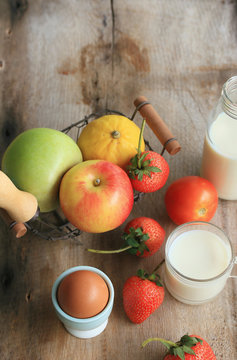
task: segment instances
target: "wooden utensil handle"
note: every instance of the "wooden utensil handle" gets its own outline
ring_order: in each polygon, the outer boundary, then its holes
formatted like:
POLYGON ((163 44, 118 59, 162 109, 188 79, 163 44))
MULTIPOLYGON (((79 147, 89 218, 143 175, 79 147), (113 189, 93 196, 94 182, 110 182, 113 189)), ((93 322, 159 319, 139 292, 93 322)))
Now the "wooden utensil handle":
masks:
POLYGON ((37 200, 34 195, 27 192, 21 191, 18 189, 4 172, 0 171, 0 208, 5 209, 11 219, 15 220, 18 223, 23 223, 28 221, 34 217, 37 212, 38 204, 37 200))
POLYGON ((146 121, 148 125, 161 143, 170 154, 173 155, 180 151, 181 147, 179 143, 171 132, 166 124, 153 107, 148 101, 146 97, 140 96, 135 99, 134 104, 142 116, 146 121), (143 106, 142 103, 146 103, 143 106))
POLYGON ((26 234, 27 230, 27 229, 24 223, 18 223, 9 217, 8 213, 3 209, 0 209, 0 215, 3 220, 9 228, 15 235, 16 238, 20 238, 24 236, 26 234))

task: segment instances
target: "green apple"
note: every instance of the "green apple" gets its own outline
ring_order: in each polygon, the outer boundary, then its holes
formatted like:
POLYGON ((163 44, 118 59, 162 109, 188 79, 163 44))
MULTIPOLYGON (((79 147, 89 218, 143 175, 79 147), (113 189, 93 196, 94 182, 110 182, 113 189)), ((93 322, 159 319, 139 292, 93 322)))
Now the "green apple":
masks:
POLYGON ((45 212, 51 211, 57 208, 59 204, 58 197, 60 181, 64 174, 73 166, 81 162, 82 158, 81 152, 78 146, 71 137, 57 130, 46 128, 33 128, 22 133, 15 138, 5 151, 2 161, 2 170, 13 182, 19 189, 29 192, 37 198, 40 209, 40 211, 45 212))

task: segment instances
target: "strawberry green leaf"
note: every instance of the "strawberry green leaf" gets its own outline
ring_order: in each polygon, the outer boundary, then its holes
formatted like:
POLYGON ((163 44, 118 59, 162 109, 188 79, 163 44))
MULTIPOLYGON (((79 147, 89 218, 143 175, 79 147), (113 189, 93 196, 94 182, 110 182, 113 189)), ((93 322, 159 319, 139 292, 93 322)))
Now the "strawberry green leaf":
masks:
POLYGON ((143 279, 146 279, 146 274, 144 270, 143 269, 139 269, 137 272, 137 276, 143 279))
POLYGON ((148 169, 144 169, 143 172, 143 174, 149 177, 150 179, 151 177, 151 173, 148 169))
POLYGON ((128 176, 129 174, 129 178, 133 179, 131 180, 135 180, 135 178, 136 178, 133 172, 129 172, 128 176))
POLYGON ((196 355, 196 354, 193 349, 192 349, 189 347, 185 345, 183 345, 182 348, 184 352, 192 355, 196 355))
POLYGON ((140 227, 136 228, 131 227, 130 229, 129 227, 129 233, 125 232, 124 234, 123 232, 122 238, 125 242, 125 247, 130 246, 131 248, 127 250, 130 254, 135 254, 140 253, 138 254, 143 255, 144 251, 150 251, 147 245, 146 246, 146 241, 150 238, 148 234, 149 233, 143 233, 143 229, 140 227))
POLYGON ((149 276, 149 280, 154 281, 154 283, 156 279, 156 275, 154 273, 149 276))
POLYGON ((152 166, 150 166, 148 167, 150 172, 162 172, 161 169, 157 168, 159 167, 152 166))
POLYGON ((151 162, 153 159, 147 159, 149 160, 145 160, 143 163, 143 166, 144 168, 148 166, 151 162))
MULTIPOLYGON (((146 158, 147 154, 148 153, 144 153, 140 156, 139 161, 143 163, 143 167, 144 165, 144 159, 146 158)), ((147 160, 150 161, 151 163, 151 160, 147 160)))
POLYGON ((148 240, 150 238, 148 234, 146 232, 144 235, 143 233, 140 237, 140 241, 142 242, 148 240))
POLYGON ((154 273, 150 274, 149 274, 142 269, 139 269, 137 272, 137 276, 143 279, 146 279, 153 282, 158 286, 163 287, 162 283, 160 281, 160 277, 159 275, 154 273))
POLYGON ((139 250, 138 250, 141 255, 145 254, 144 253, 144 251, 148 251, 149 252, 150 251, 148 247, 147 247, 145 243, 144 243, 140 245, 139 250))
POLYGON ((131 163, 132 167, 136 168, 137 167, 138 159, 138 154, 137 154, 131 159, 131 163))
POLYGON ((185 354, 183 350, 179 347, 171 349, 173 350, 173 355, 178 356, 181 360, 185 360, 185 354))
POLYGON ((139 243, 133 238, 132 237, 128 237, 126 240, 126 243, 131 246, 135 248, 138 248, 139 247, 139 243))
POLYGON ((136 255, 138 251, 137 248, 131 248, 127 250, 128 253, 132 255, 136 255))
POLYGON ((138 249, 135 251, 137 252, 131 251, 136 249, 129 249, 128 252, 133 255, 134 254, 139 255, 143 255, 145 250, 148 251, 150 250, 146 247, 142 248, 143 247, 139 247, 139 251, 138 249))
POLYGON ((143 172, 139 172, 138 175, 138 180, 141 181, 143 180, 143 172))
POLYGON ((135 168, 134 173, 135 175, 139 175, 139 174, 141 171, 142 170, 136 169, 135 168))
POLYGON ((183 335, 185 336, 181 336, 183 337, 181 338, 179 343, 183 345, 185 345, 189 347, 191 347, 195 345, 199 342, 202 344, 202 340, 196 337, 191 337, 188 335, 183 335))
POLYGON ((155 282, 156 285, 162 287, 163 287, 163 284, 161 283, 159 274, 152 273, 152 274, 148 276, 148 279, 151 281, 155 282))
POLYGON ((158 278, 155 280, 155 284, 160 287, 163 287, 163 285, 160 280, 160 278, 158 278))

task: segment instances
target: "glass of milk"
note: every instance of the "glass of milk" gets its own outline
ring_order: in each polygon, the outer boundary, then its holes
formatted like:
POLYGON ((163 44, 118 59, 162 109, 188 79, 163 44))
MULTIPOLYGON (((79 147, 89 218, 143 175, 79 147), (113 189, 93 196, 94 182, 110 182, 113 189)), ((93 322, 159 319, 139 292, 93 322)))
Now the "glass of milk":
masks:
POLYGON ((217 190, 219 198, 230 200, 237 200, 237 76, 233 76, 223 85, 221 96, 217 105, 213 112, 209 123, 204 142, 201 170, 201 176, 213 183, 217 190))
POLYGON ((220 293, 224 287, 227 280, 231 275, 232 268, 237 261, 237 257, 234 257, 231 242, 223 231, 218 227, 210 223, 204 222, 190 222, 177 227, 168 237, 165 249, 165 270, 164 279, 166 287, 172 296, 184 303, 192 305, 198 305, 210 301, 220 293))

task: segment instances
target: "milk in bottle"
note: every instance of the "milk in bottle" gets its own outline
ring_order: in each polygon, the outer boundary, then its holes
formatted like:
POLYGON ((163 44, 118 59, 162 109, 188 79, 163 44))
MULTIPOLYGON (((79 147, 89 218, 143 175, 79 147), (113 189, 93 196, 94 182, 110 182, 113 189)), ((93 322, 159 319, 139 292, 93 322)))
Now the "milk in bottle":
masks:
POLYGON ((229 79, 223 86, 221 97, 219 101, 207 130, 204 142, 203 155, 201 169, 201 176, 211 181, 216 188, 217 189, 219 198, 230 200, 237 200, 237 76, 236 76, 229 79))

